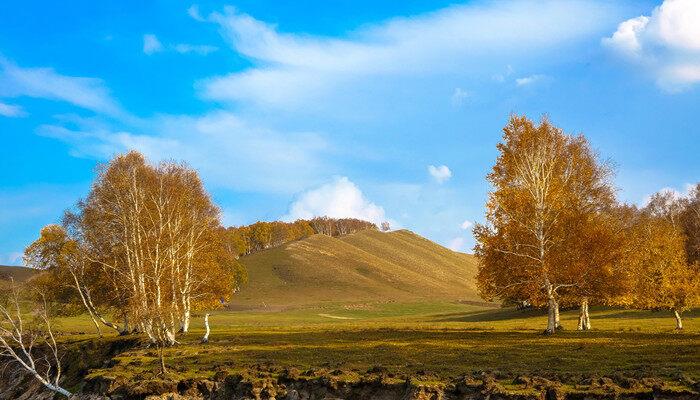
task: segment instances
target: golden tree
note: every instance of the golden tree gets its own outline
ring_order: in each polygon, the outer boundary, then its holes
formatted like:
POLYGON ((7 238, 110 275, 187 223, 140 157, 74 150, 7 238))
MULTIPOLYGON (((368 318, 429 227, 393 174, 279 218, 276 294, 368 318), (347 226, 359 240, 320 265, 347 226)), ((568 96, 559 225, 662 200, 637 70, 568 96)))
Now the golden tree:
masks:
POLYGON ((591 329, 589 305, 614 305, 619 304, 630 289, 629 271, 621 262, 625 248, 625 222, 626 214, 623 209, 617 208, 581 214, 582 219, 568 229, 575 236, 562 251, 555 256, 560 264, 571 264, 572 280, 576 284, 565 289, 562 294, 562 301, 568 305, 578 305, 579 312, 578 330, 587 330, 591 329))
POLYGON ((698 261, 691 263, 693 245, 688 245, 692 240, 684 229, 683 218, 687 217, 688 199, 679 199, 667 191, 655 194, 644 209, 635 213, 628 230, 627 249, 623 263, 629 271, 633 287, 628 299, 629 304, 637 308, 648 309, 665 309, 673 311, 677 329, 683 329, 681 313, 700 304, 700 281, 698 261))
POLYGON ((102 315, 97 310, 107 302, 117 309, 113 312, 126 320, 122 332, 130 328, 144 333, 159 346, 176 344, 176 332, 188 332, 192 310, 219 306, 229 299, 238 283, 244 278, 244 270, 225 244, 219 220, 220 211, 212 202, 195 171, 183 165, 170 162, 152 166, 139 153, 131 152, 120 156, 99 168, 97 177, 87 198, 79 203, 76 212, 66 214, 63 233, 52 227, 46 229, 41 238, 27 249, 27 256, 56 273, 74 277, 75 285, 88 311, 94 318, 102 315))
POLYGON ((503 141, 497 145, 500 154, 492 171, 487 177, 493 188, 487 203, 486 224, 478 224, 474 230, 477 242, 475 253, 480 262, 477 281, 481 293, 485 298, 517 299, 548 307, 548 321, 545 333, 552 333, 557 329, 560 291, 580 285, 580 266, 575 261, 578 257, 561 257, 574 249, 578 240, 579 225, 591 223, 592 216, 614 203, 613 190, 609 182, 610 169, 599 163, 583 136, 568 136, 544 117, 538 126, 524 116, 512 116, 504 129, 503 141))

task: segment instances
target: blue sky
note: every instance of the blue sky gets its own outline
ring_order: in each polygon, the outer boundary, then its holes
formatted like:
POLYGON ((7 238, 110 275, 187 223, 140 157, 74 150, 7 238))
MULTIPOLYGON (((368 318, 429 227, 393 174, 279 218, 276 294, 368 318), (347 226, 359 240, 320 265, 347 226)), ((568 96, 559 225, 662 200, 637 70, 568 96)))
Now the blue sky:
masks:
POLYGON ((36 237, 41 226, 58 221, 63 211, 88 192, 95 165, 129 149, 141 150, 150 160, 181 159, 197 169, 222 211, 225 225, 325 214, 391 221, 393 226, 410 229, 452 248, 468 252, 473 244, 470 223, 482 220, 488 186, 484 179, 496 157, 495 146, 510 112, 537 118, 544 114, 568 132, 586 134, 601 157, 615 161, 620 200, 641 204, 648 195, 665 187, 681 191, 700 177, 700 88, 700 2, 689 0, 643 1, 359 1, 245 1, 228 2, 68 2, 5 1, 0 4, 0 163, 0 264, 19 264, 21 250, 36 237))

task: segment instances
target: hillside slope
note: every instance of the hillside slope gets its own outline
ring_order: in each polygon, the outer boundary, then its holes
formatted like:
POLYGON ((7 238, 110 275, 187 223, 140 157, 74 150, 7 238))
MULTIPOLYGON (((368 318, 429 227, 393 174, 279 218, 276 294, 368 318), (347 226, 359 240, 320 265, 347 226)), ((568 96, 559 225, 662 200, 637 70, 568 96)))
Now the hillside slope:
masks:
POLYGON ((15 281, 20 282, 24 281, 28 279, 37 273, 36 270, 24 267, 12 266, 8 266, 0 265, 0 281, 8 281, 13 278, 15 281))
POLYGON ((339 238, 322 235, 315 235, 302 240, 245 257, 241 260, 248 270, 249 282, 233 299, 232 306, 265 307, 281 307, 328 302, 383 300, 408 301, 426 299, 479 300, 474 283, 476 263, 472 256, 454 252, 406 230, 384 233, 368 230, 339 238))

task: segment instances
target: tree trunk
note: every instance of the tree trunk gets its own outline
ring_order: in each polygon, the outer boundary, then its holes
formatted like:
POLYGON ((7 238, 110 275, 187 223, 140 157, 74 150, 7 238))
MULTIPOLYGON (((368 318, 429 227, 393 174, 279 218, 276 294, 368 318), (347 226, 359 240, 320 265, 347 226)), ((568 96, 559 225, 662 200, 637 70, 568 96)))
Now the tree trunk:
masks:
POLYGON ((203 343, 208 343, 208 338, 210 333, 209 318, 209 314, 207 313, 204 318, 205 329, 205 333, 201 341, 203 343))
POLYGON ((174 346, 177 342, 175 334, 172 330, 165 328, 164 327, 166 342, 168 346, 174 346))
POLYGON ((160 371, 162 375, 163 375, 167 374, 167 370, 165 365, 164 354, 164 349, 165 345, 162 343, 161 343, 159 351, 160 359, 160 371))
POLYGON ((554 319, 555 329, 558 330, 563 329, 561 325, 560 320, 559 303, 556 301, 554 301, 554 319))
POLYGON ((577 329, 580 330, 590 330, 591 327, 589 314, 588 311, 588 299, 584 297, 581 302, 580 307, 578 326, 577 329))
POLYGON ((124 323, 122 331, 121 330, 120 335, 125 335, 131 333, 131 331, 128 314, 125 313, 123 317, 123 323, 124 323))
POLYGON ((187 334, 189 330, 191 314, 189 308, 188 308, 184 311, 183 315, 183 319, 181 323, 180 332, 187 334))
POLYGON ((681 330, 683 329, 683 325, 681 316, 679 311, 678 310, 674 310, 674 314, 676 322, 676 328, 677 330, 681 330))
POLYGON ((548 301, 548 318, 547 327, 544 334, 549 335, 556 333, 556 317, 555 313, 556 305, 557 304, 554 298, 550 297, 548 301))

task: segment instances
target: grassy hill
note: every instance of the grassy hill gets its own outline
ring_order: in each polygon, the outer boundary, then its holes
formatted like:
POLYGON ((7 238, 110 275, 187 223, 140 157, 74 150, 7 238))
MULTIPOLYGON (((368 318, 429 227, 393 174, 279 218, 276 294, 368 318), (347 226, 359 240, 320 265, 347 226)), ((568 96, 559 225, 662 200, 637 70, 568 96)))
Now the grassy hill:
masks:
POLYGON ((0 281, 9 281, 11 278, 18 282, 24 281, 28 279, 36 273, 36 270, 24 267, 12 266, 6 266, 0 265, 0 281))
POLYGON ((358 302, 376 300, 414 301, 424 299, 439 299, 479 301, 474 282, 476 262, 472 256, 452 251, 406 230, 385 233, 369 230, 338 238, 317 235, 245 257, 241 260, 248 269, 249 282, 234 299, 231 305, 256 308, 279 308, 328 302, 358 302))

